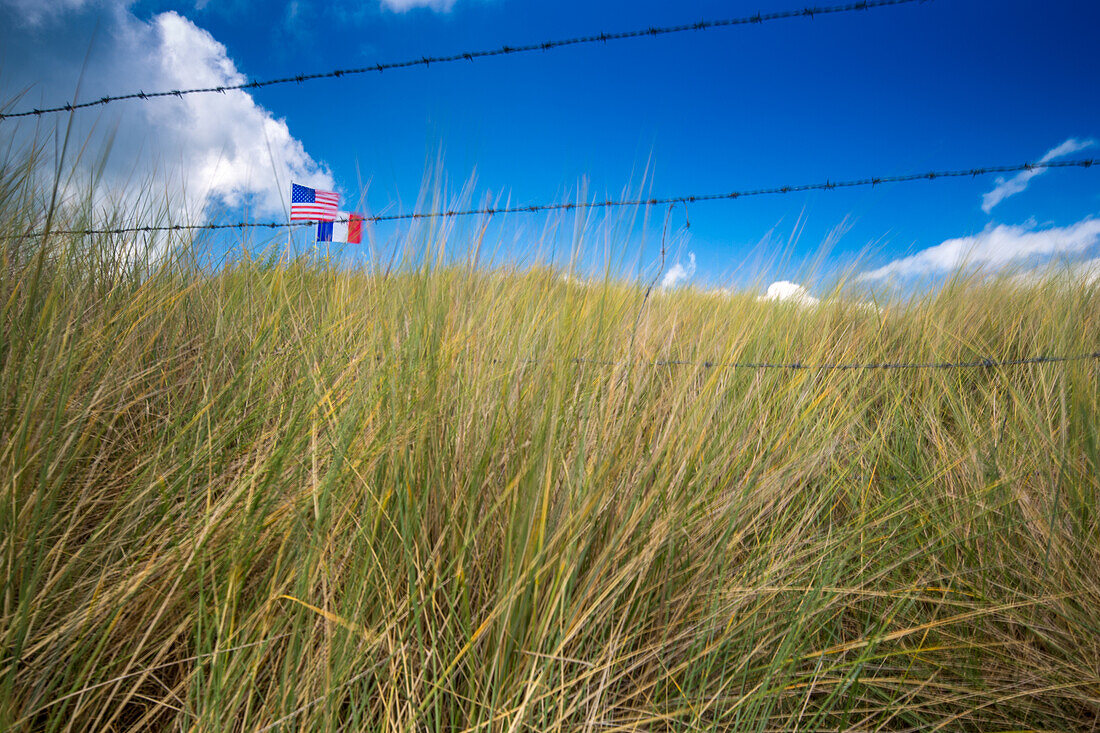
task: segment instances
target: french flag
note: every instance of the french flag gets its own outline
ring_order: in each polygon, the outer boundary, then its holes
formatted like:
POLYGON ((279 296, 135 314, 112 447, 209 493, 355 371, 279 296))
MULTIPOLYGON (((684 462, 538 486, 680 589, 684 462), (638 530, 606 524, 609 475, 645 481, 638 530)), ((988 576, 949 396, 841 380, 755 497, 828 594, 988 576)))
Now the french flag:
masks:
POLYGON ((345 212, 338 212, 334 221, 325 221, 317 223, 317 242, 336 242, 354 244, 362 244, 362 225, 363 219, 362 215, 345 212))

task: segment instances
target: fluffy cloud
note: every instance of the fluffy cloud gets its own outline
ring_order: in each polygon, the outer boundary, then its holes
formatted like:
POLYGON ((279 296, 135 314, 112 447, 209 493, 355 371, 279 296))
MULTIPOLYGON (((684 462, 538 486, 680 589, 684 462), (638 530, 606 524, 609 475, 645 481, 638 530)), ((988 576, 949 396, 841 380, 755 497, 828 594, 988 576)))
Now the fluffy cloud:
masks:
POLYGON ((804 286, 790 281, 778 281, 769 285, 766 294, 756 299, 761 302, 769 301, 784 302, 790 302, 802 306, 816 306, 821 300, 811 295, 804 286))
MULTIPOLYGON (((99 177, 99 204, 113 202, 132 207, 139 200, 155 206, 154 198, 163 198, 174 217, 195 221, 209 215, 216 206, 247 206, 254 216, 279 216, 285 211, 290 180, 332 189, 332 174, 307 153, 302 143, 292 135, 286 123, 256 103, 249 93, 237 90, 221 94, 190 95, 181 98, 123 102, 79 112, 74 117, 74 140, 93 156, 111 148, 106 162, 90 157, 77 163, 77 169, 99 177)), ((175 12, 159 13, 146 22, 136 17, 122 0, 82 3, 77 0, 61 0, 37 17, 42 24, 31 32, 19 27, 19 10, 26 0, 0 0, 0 25, 0 42, 9 48, 8 58, 19 58, 20 64, 3 81, 7 90, 31 87, 20 107, 57 104, 73 97, 87 45, 76 39, 87 38, 90 20, 101 24, 84 71, 80 99, 93 99, 106 94, 234 84, 245 80, 221 44, 211 34, 175 12)), ((63 130, 68 119, 59 115, 45 120, 63 130)), ((21 125, 17 134, 35 135, 33 122, 21 125)))
MULTIPOLYGON (((218 199, 233 207, 251 203, 260 212, 282 213, 287 199, 291 179, 329 189, 333 187, 332 177, 307 154, 302 143, 292 136, 285 121, 274 117, 242 90, 220 95, 195 95, 184 100, 183 109, 171 109, 167 106, 148 105, 147 115, 161 135, 171 139, 188 176, 180 182, 207 201, 218 199)), ((154 18, 153 24, 159 45, 156 57, 169 88, 182 84, 208 86, 238 83, 245 81, 226 54, 226 49, 208 33, 175 13, 165 13, 154 18)))
POLYGON ((1035 229, 1033 225, 989 225, 978 235, 951 239, 911 256, 896 260, 880 268, 860 274, 856 281, 882 280, 891 277, 914 277, 947 273, 964 266, 1002 266, 1030 258, 1063 255, 1080 255, 1100 242, 1100 219, 1089 217, 1070 226, 1035 229))
POLYGON ((411 9, 421 7, 430 8, 438 12, 449 12, 457 0, 380 0, 383 7, 396 12, 406 12, 411 9))
MULTIPOLYGON (((1047 168, 1022 171, 1010 179, 998 178, 996 187, 983 195, 982 210, 988 214, 999 203, 1006 198, 1024 191, 1032 179, 1046 172, 1047 168)), ((1071 138, 1049 151, 1041 158, 1040 162, 1047 163, 1087 148, 1095 144, 1093 140, 1081 141, 1071 138)))
POLYGON ((696 269, 696 259, 694 253, 689 253, 689 262, 686 267, 682 264, 678 262, 669 269, 665 274, 660 283, 660 287, 664 289, 668 289, 676 287, 693 277, 696 269))

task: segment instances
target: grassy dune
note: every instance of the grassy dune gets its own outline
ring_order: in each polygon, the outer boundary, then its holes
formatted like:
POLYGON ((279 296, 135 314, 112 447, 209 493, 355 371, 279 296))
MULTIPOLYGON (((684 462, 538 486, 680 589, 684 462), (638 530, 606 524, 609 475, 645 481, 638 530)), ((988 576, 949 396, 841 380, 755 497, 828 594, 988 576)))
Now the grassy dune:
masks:
MULTIPOLYGON (((688 290, 650 295, 628 283, 571 284, 547 269, 496 270, 423 260, 385 275, 308 260, 236 259, 213 271, 181 256, 142 271, 110 237, 5 239, 0 274, 0 575, 0 729, 9 730, 1008 730, 1095 730, 1100 724, 1100 391, 1096 359, 998 368, 830 371, 754 370, 646 363, 662 359, 830 362, 925 361, 1088 353, 1100 350, 1100 290, 1078 282, 964 282, 878 312, 839 300, 810 310, 688 290)), ((0 234, 9 237, 47 223, 16 175, 4 174, 0 234)), ((438 252, 443 234, 435 230, 415 244, 438 252)))

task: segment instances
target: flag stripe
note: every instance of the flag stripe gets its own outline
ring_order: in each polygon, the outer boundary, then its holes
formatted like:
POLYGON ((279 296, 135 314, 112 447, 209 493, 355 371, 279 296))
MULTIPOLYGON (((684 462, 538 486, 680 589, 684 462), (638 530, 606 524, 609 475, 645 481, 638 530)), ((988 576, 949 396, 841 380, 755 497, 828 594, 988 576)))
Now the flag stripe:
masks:
POLYGON ((348 243, 360 244, 362 237, 362 216, 355 214, 350 214, 348 224, 348 235, 347 239, 348 243))
POLYGON ((346 242, 347 238, 347 221, 349 214, 346 212, 341 211, 337 213, 337 218, 333 225, 333 234, 332 241, 337 242, 346 242))
POLYGON ((297 209, 292 212, 291 220, 322 221, 332 221, 335 217, 335 211, 328 209, 321 209, 312 208, 308 209, 297 209))

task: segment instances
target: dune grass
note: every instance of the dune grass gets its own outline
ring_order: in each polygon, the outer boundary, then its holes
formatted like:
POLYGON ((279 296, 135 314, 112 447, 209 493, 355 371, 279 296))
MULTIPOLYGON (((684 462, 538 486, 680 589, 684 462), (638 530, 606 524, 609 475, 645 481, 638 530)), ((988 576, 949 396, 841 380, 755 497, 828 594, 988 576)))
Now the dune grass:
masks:
MULTIPOLYGON (((658 359, 832 362, 922 361, 1090 353, 1100 349, 1100 291, 1084 282, 965 281, 877 312, 839 300, 814 308, 758 303, 751 294, 653 293, 626 282, 571 283, 550 269, 491 269, 438 260, 442 230, 427 230, 415 244, 426 255, 386 274, 318 260, 235 257, 214 270, 183 254, 139 265, 119 237, 5 238, 0 273, 0 576, 0 729, 9 730, 955 730, 1095 730, 1100 724, 1100 394, 1096 360, 997 368, 827 371, 753 370, 651 364, 658 359)), ((44 211, 17 173, 3 172, 0 234, 10 237, 47 224, 44 211)))

